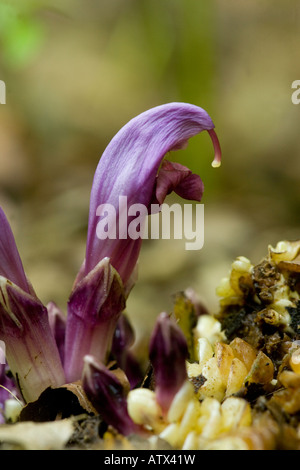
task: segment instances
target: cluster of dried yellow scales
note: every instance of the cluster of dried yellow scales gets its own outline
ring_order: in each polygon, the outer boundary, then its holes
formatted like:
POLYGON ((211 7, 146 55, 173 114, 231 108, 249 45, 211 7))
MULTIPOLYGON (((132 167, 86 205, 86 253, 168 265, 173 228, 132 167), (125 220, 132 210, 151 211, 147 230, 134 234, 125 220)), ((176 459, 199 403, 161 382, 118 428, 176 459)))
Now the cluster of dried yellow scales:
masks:
MULTIPOLYGON (((283 241, 268 249, 268 255, 257 265, 253 266, 247 258, 239 257, 233 262, 229 275, 220 282, 217 291, 220 301, 219 311, 214 315, 202 312, 190 332, 191 359, 187 363, 188 379, 175 397, 167 414, 164 418, 155 397, 155 389, 139 388, 131 391, 128 396, 128 410, 132 419, 152 432, 153 437, 175 449, 192 450, 210 449, 247 450, 300 449, 300 340, 300 262, 300 241, 294 242, 283 241)), ((185 296, 185 311, 191 308, 191 301, 185 296)))

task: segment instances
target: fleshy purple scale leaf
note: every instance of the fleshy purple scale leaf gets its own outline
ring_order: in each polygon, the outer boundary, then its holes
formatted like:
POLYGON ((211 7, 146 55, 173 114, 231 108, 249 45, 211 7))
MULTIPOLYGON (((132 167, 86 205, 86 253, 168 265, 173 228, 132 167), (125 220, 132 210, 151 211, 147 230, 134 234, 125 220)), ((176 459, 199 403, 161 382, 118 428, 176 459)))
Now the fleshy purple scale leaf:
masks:
POLYGON ((49 302, 47 305, 48 316, 50 328, 55 339, 56 344, 58 348, 60 356, 62 363, 64 362, 64 347, 65 343, 66 321, 66 317, 59 307, 53 302, 49 302))
POLYGON ((0 208, 0 275, 8 279, 17 285, 26 292, 32 293, 32 288, 26 277, 23 266, 10 225, 1 207, 0 208))
POLYGON ((68 302, 68 309, 65 348, 65 362, 64 367, 68 381, 75 381, 81 378, 83 367, 83 359, 85 355, 93 355, 97 360, 105 362, 112 343, 113 335, 120 315, 125 306, 125 296, 122 282, 117 272, 110 264, 109 259, 105 258, 85 277, 79 282, 75 286, 68 302))
POLYGON ((4 341, 6 348, 6 355, 8 364, 23 397, 26 402, 36 400, 41 392, 50 386, 56 387, 61 385, 65 382, 65 378, 57 347, 49 325, 47 310, 39 300, 21 289, 7 279, 0 277, 0 340, 4 341))

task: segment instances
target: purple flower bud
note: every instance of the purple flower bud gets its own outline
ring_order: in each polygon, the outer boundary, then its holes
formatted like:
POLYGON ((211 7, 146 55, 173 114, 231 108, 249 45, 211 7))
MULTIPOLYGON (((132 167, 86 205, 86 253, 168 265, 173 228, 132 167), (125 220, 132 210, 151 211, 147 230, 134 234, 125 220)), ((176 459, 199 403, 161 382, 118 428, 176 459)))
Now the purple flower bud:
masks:
POLYGON ((130 348, 134 342, 135 337, 133 329, 126 315, 122 314, 119 319, 117 325, 114 335, 113 339, 112 348, 112 355, 116 360, 118 365, 125 373, 129 381, 131 388, 133 388, 137 386, 139 382, 141 382, 143 378, 143 374, 140 366, 138 362, 134 356, 130 348))
POLYGON ((155 391, 157 400, 163 411, 166 415, 174 397, 181 387, 187 378, 186 362, 188 355, 188 349, 186 340, 184 335, 173 319, 167 314, 163 312, 159 316, 156 322, 150 341, 150 352, 149 356, 153 367, 155 380, 155 391))
POLYGON ((144 433, 143 429, 138 425, 133 422, 128 413, 127 406, 127 393, 124 386, 115 374, 93 357, 89 355, 84 358, 83 387, 88 398, 94 407, 99 413, 102 419, 108 424, 112 426, 119 432, 125 436, 132 434, 137 434, 144 433))

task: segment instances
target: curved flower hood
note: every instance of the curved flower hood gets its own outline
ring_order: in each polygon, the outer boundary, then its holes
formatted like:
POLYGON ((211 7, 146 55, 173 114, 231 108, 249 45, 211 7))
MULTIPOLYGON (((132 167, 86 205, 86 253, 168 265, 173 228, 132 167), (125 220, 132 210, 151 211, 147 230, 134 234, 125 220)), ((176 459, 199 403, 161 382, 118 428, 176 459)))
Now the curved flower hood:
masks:
POLYGON ((126 196, 128 206, 138 203, 148 207, 155 202, 162 203, 166 195, 173 190, 186 199, 192 199, 200 201, 203 193, 203 183, 198 175, 193 175, 189 169, 179 164, 165 163, 159 172, 160 166, 164 157, 169 151, 183 148, 190 138, 204 130, 208 131, 212 139, 215 151, 213 166, 219 166, 221 159, 221 151, 212 120, 205 110, 197 106, 185 103, 170 103, 150 109, 129 121, 115 136, 104 151, 95 173, 91 194, 85 265, 80 275, 81 277, 89 273, 98 263, 101 259, 108 257, 112 265, 118 272, 125 286, 129 280, 138 258, 142 240, 131 240, 127 237, 116 240, 107 239, 104 244, 97 236, 97 208, 102 204, 109 204, 115 207, 118 219, 123 215, 118 212, 119 196, 126 196))

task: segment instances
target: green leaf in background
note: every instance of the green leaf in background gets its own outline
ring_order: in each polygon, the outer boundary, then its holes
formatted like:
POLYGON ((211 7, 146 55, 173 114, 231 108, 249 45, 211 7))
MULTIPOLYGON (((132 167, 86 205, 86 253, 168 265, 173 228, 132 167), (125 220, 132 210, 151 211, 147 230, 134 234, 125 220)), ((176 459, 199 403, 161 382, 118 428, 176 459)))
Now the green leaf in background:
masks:
POLYGON ((33 12, 27 11, 20 11, 16 6, 2 2, 0 5, 0 38, 2 54, 2 60, 4 65, 18 68, 27 65, 36 55, 40 48, 44 36, 42 24, 33 18, 33 12))

